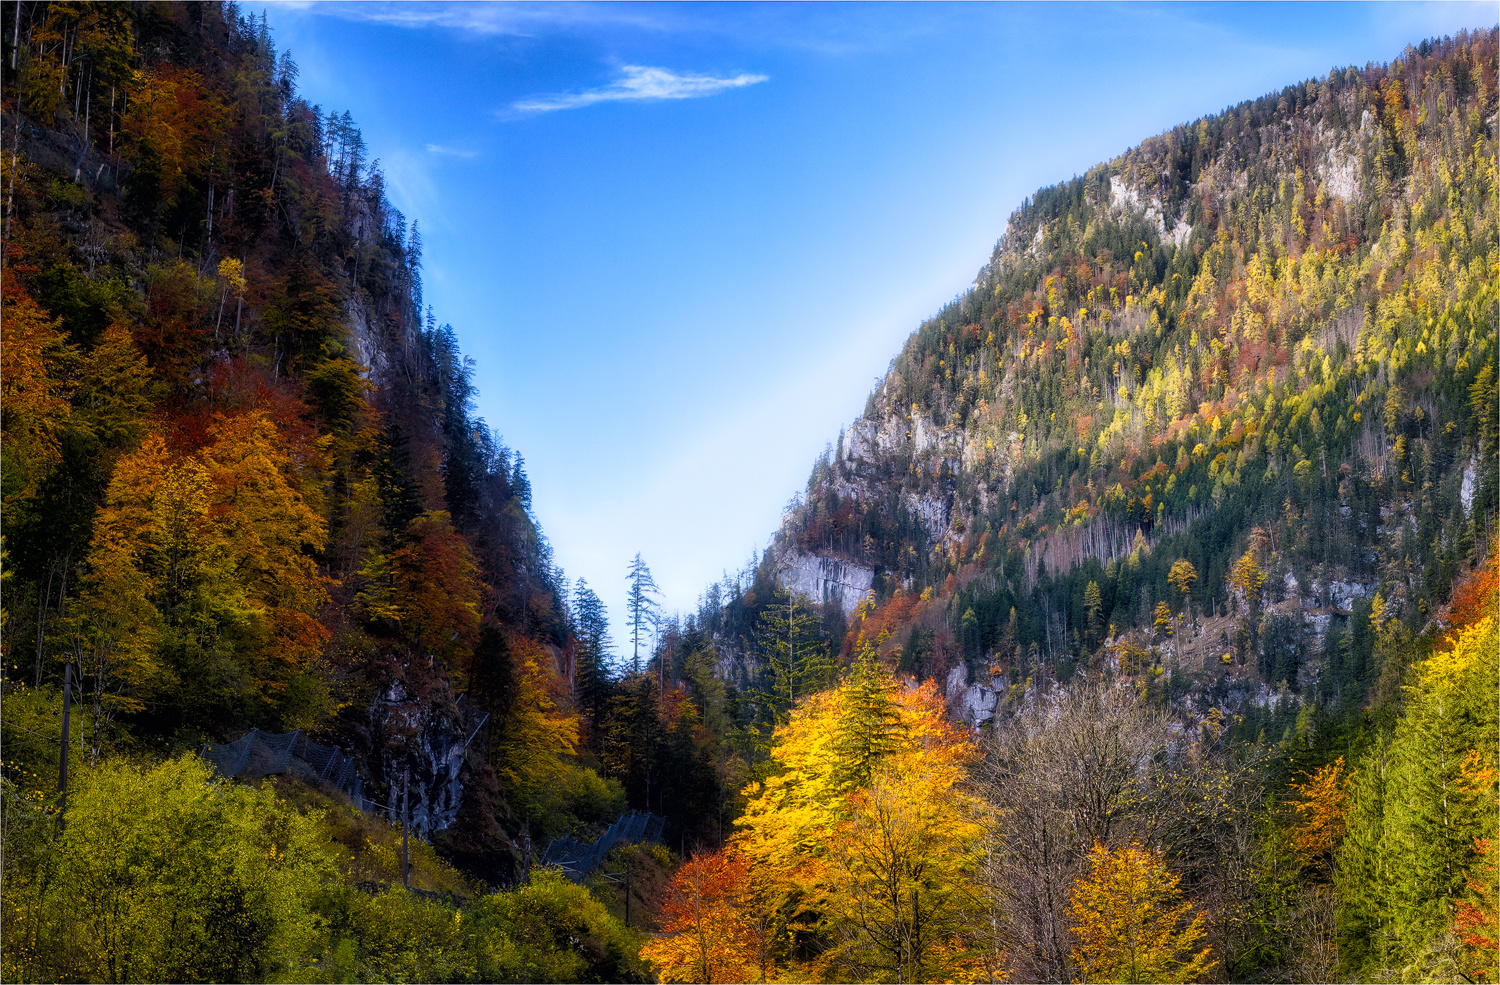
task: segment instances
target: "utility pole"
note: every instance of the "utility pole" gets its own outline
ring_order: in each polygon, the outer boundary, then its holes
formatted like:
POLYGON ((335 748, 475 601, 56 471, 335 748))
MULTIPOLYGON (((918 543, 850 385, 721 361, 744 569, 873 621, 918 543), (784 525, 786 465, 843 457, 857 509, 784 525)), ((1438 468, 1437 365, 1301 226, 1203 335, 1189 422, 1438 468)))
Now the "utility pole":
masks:
POLYGON ((529 813, 528 813, 523 831, 523 848, 522 883, 530 884, 530 875, 532 867, 532 845, 530 831, 529 813))
POLYGON ((71 662, 64 664, 62 731, 60 746, 59 779, 58 784, 59 796, 59 809, 58 826, 60 831, 65 825, 65 819, 70 730, 70 706, 71 662))
POLYGON ((625 906, 624 910, 625 924, 627 928, 630 926, 630 907, 631 885, 631 870, 627 859, 625 874, 625 906))
POLYGON ((409 812, 408 808, 409 798, 409 766, 403 769, 402 824, 402 881, 404 887, 409 888, 409 812))

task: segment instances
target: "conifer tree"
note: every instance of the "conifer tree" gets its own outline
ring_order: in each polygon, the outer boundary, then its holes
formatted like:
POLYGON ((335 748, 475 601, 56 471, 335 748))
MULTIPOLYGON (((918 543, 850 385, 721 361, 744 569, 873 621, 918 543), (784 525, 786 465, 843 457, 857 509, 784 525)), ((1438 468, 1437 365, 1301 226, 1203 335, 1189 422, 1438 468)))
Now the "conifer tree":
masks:
POLYGON ((807 605, 794 594, 784 595, 778 591, 777 596, 787 600, 772 602, 761 614, 755 633, 756 642, 767 663, 770 673, 763 699, 770 714, 769 726, 784 723, 793 706, 828 680, 830 666, 825 645, 817 635, 814 621, 807 605))
POLYGON ((580 578, 575 588, 572 609, 576 645, 574 693, 579 706, 596 730, 607 709, 611 691, 610 661, 613 647, 605 607, 588 585, 586 579, 580 578))
POLYGON ((1100 589, 1096 581, 1091 580, 1087 584, 1084 597, 1084 605, 1087 622, 1087 628, 1091 638, 1095 638, 1098 631, 1103 605, 1100 589))
POLYGON ((842 790, 850 790, 869 786, 878 763, 900 745, 900 716, 896 701, 897 682, 880 662, 876 645, 868 641, 863 644, 859 657, 851 667, 842 688, 844 699, 837 725, 833 747, 839 758, 835 776, 842 790))
POLYGON ((1481 789, 1466 781, 1474 761, 1493 771, 1497 761, 1496 650, 1500 643, 1495 616, 1486 616, 1414 668, 1409 703, 1386 743, 1374 746, 1357 766, 1351 782, 1348 832, 1335 867, 1340 937, 1350 971, 1402 966, 1419 959, 1430 941, 1447 929, 1454 906, 1465 894, 1468 874, 1478 861, 1475 839, 1492 834, 1494 822, 1494 773, 1481 789))
POLYGON ((632 652, 632 674, 641 673, 641 645, 656 628, 660 615, 659 591, 649 569, 638 552, 630 566, 627 576, 629 587, 627 598, 628 624, 631 632, 632 652))

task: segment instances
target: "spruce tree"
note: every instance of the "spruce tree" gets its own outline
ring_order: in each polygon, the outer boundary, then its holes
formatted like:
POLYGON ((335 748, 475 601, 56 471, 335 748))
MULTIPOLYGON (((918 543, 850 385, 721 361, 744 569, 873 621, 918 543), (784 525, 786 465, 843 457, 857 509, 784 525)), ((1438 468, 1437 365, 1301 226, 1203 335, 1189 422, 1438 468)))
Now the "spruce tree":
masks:
POLYGON ((879 661, 877 644, 865 641, 857 660, 850 668, 842 693, 843 701, 833 745, 837 756, 835 775, 841 790, 849 791, 869 786, 878 763, 898 748, 901 728, 900 716, 896 701, 897 682, 879 661))
POLYGON ((1097 634, 1103 604, 1100 589, 1096 581, 1091 580, 1087 584, 1084 597, 1084 604, 1087 621, 1087 629, 1091 639, 1097 634))
POLYGON ((612 646, 605 607, 584 579, 580 578, 576 585, 573 600, 573 631, 576 647, 573 689, 578 705, 595 730, 599 728, 602 717, 607 711, 612 691, 610 664, 612 646))
POLYGON ((762 612, 755 633, 756 643, 767 663, 771 675, 763 694, 763 704, 769 713, 769 724, 779 725, 787 721, 791 709, 801 700, 827 682, 832 671, 825 644, 817 635, 815 623, 808 605, 797 597, 778 591, 773 602, 762 612))
POLYGON ((640 653, 643 640, 656 628, 660 615, 660 603, 655 597, 659 592, 649 569, 638 552, 627 574, 629 589, 627 600, 628 616, 632 645, 632 674, 638 674, 641 668, 640 653))

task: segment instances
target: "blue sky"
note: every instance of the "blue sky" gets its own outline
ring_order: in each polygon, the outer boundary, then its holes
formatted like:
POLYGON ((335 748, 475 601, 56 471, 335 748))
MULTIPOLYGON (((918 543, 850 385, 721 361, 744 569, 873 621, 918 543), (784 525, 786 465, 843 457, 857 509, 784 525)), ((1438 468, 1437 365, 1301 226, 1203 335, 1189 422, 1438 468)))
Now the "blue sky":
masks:
POLYGON ((389 197, 424 233, 426 300, 476 361, 479 412, 527 461, 537 515, 569 578, 587 577, 620 626, 627 563, 639 551, 653 569, 668 611, 690 611, 707 585, 763 548, 821 450, 862 411, 866 395, 917 323, 969 285, 1021 199, 1173 126, 1343 65, 1388 60, 1424 37, 1495 24, 1495 4, 1038 5, 536 4, 276 3, 265 8, 278 45, 299 63, 302 95, 327 110, 350 111, 385 172, 389 197))

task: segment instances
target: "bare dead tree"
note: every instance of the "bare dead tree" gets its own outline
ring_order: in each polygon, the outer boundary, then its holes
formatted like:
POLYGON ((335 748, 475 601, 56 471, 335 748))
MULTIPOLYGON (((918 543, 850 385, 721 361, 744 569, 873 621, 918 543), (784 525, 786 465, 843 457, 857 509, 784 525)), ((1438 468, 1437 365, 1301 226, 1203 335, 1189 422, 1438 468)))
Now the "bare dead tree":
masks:
POLYGON ((1093 845, 1119 846, 1135 841, 1164 853, 1196 899, 1228 900, 1248 892, 1249 854, 1253 847, 1253 817, 1259 801, 1259 756, 1231 755, 1218 744, 1223 730, 1216 725, 1199 730, 1140 699, 1133 689, 1093 678, 1033 702, 996 727, 980 776, 1000 832, 984 863, 995 927, 1009 954, 1009 973, 1014 980, 1059 981, 1076 978, 1071 955, 1075 941, 1069 910, 1072 891, 1093 845))

